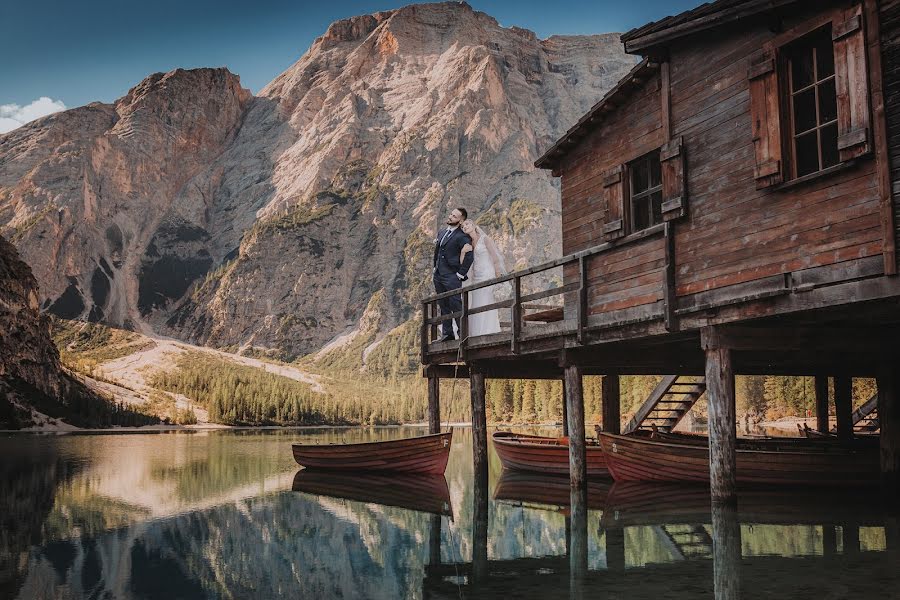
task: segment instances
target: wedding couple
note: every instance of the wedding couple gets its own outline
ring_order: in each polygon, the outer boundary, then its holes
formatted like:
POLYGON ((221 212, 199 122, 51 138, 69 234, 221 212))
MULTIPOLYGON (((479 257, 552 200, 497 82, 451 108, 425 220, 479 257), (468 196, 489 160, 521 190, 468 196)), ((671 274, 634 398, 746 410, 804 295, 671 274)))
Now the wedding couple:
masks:
MULTIPOLYGON (((482 229, 469 220, 466 209, 459 207, 449 213, 445 227, 435 240, 433 267, 433 279, 436 292, 441 293, 461 288, 464 281, 468 281, 471 270, 471 283, 476 284, 506 274, 505 266, 494 242, 482 229)), ((468 336, 476 336, 500 332, 498 309, 494 309, 468 316, 468 336)), ((494 285, 469 292, 468 305, 470 309, 494 303, 494 285)), ((441 315, 462 311, 462 298, 460 294, 439 300, 441 315)), ((442 322, 442 336, 438 341, 456 340, 456 319, 442 322)))

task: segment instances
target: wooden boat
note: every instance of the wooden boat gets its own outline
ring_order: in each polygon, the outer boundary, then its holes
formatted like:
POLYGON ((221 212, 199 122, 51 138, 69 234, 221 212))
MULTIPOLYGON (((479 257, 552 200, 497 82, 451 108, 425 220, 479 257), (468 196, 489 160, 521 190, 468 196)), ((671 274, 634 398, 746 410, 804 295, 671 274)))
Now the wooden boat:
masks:
POLYGON ((302 469, 295 476, 293 483, 293 491, 329 497, 402 508, 416 511, 453 517, 449 488, 443 474, 393 473, 379 472, 355 473, 351 475, 342 472, 302 469))
MULTIPOLYGON (((571 501, 571 490, 569 478, 565 476, 544 474, 533 472, 503 470, 492 495, 495 500, 530 505, 540 505, 567 512, 571 501)), ((587 508, 591 510, 603 510, 608 492, 613 484, 609 479, 592 478, 587 482, 587 508)))
MULTIPOLYGON (((492 436, 494 447, 504 468, 519 471, 530 471, 548 474, 567 475, 569 471, 569 453, 567 437, 556 438, 515 433, 507 431, 497 431, 492 436)), ((603 477, 609 476, 604 455, 598 442, 594 440, 586 440, 586 463, 588 476, 603 477)))
MULTIPOLYGON (((737 507, 738 520, 743 523, 790 525, 841 525, 852 524, 877 526, 884 524, 884 513, 879 502, 873 502, 871 496, 851 488, 834 488, 823 494, 822 489, 810 486, 752 486, 739 489, 737 507)), ((601 527, 689 524, 712 523, 709 486, 683 484, 666 482, 626 481, 614 483, 607 496, 606 509, 601 520, 601 527)))
MULTIPOLYGON (((848 444, 829 439, 769 438, 768 439, 738 440, 736 454, 737 467, 736 476, 738 483, 794 485, 863 485, 878 482, 880 474, 878 445, 870 440, 858 440, 848 444)), ((709 460, 708 439, 692 436, 640 434, 620 435, 600 432, 599 437, 611 475, 617 481, 684 481, 709 482, 709 460)))
POLYGON ((442 474, 446 468, 452 441, 452 429, 448 432, 403 439, 347 444, 292 444, 294 460, 300 465, 309 469, 335 469, 353 471, 387 471, 417 473, 442 474))

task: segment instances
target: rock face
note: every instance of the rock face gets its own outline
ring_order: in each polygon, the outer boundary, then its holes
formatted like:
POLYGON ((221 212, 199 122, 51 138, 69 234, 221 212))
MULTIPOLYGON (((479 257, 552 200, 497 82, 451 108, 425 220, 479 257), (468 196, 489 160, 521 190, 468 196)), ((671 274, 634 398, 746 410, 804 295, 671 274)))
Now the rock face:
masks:
POLYGON ((531 264, 560 254, 558 190, 549 174, 533 169, 533 161, 634 64, 621 51, 617 35, 537 37, 525 29, 501 27, 493 18, 461 3, 419 4, 334 23, 295 64, 252 98, 236 77, 221 68, 152 75, 114 105, 96 104, 52 115, 0 137, 0 225, 34 267, 48 309, 60 315, 161 330, 170 335, 210 345, 275 349, 286 358, 309 353, 357 327, 374 293, 385 293, 377 329, 384 333, 412 316, 420 298, 430 291, 430 243, 449 206, 464 206, 497 240, 510 267, 531 264))

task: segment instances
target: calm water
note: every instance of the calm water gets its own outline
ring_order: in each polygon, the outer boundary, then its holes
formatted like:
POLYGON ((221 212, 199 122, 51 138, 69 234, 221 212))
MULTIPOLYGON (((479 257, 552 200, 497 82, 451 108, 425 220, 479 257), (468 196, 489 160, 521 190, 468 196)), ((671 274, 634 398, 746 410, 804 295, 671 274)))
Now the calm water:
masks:
POLYGON ((356 441, 404 437, 418 432, 408 429, 373 430, 276 431, 0 437, 0 598, 504 598, 900 598, 900 554, 895 547, 897 524, 874 507, 872 492, 820 493, 761 491, 743 495, 737 512, 711 514, 705 490, 688 487, 625 486, 594 482, 586 499, 570 503, 566 480, 528 476, 501 476, 496 456, 491 456, 486 528, 477 516, 468 430, 457 430, 445 480, 354 480, 300 476, 290 454, 290 441, 356 441))

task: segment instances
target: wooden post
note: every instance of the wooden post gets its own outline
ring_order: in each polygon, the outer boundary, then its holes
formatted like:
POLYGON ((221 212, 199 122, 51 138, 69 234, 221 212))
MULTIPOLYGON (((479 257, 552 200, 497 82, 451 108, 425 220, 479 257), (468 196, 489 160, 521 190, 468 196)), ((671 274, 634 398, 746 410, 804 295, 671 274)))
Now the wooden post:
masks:
POLYGON ((476 467, 474 473, 473 506, 472 567, 472 574, 475 582, 483 581, 488 576, 488 517, 489 513, 488 504, 488 466, 486 460, 480 465, 476 458, 476 467))
POLYGON ((834 379, 834 396, 838 438, 846 440, 853 438, 852 411, 852 378, 845 376, 836 376, 834 379))
POLYGON ((717 330, 711 326, 701 330, 702 342, 706 355, 706 375, 709 421, 709 449, 711 494, 713 502, 736 503, 736 438, 735 385, 731 349, 722 346, 717 330))
POLYGON ((893 508, 892 513, 896 516, 900 511, 897 507, 900 503, 900 455, 900 400, 897 389, 897 375, 890 365, 884 365, 877 376, 878 401, 877 411, 881 429, 880 440, 881 472, 885 498, 888 506, 893 508))
POLYGON ((738 600, 740 596, 741 532, 736 507, 714 502, 712 506, 713 571, 714 577, 714 593, 716 600, 738 600))
POLYGON ((618 375, 605 375, 602 379, 602 409, 603 431, 608 433, 619 434, 621 430, 620 403, 620 379, 618 375))
POLYGON ((624 528, 620 526, 605 527, 606 556, 607 570, 614 572, 623 572, 625 568, 625 543, 624 528))
POLYGON ((488 450, 485 403, 485 374, 471 365, 470 376, 471 404, 471 417, 472 427, 474 471, 477 479, 482 470, 487 477, 488 450))
POLYGON ((511 354, 519 354, 519 338, 521 337, 522 315, 522 310, 520 298, 521 296, 521 278, 517 276, 513 278, 513 304, 511 308, 511 354))
POLYGON ((569 433, 568 422, 566 396, 566 387, 565 378, 562 381, 562 396, 561 400, 562 412, 562 432, 563 436, 568 437, 569 433))
POLYGON ((440 432, 440 378, 433 376, 428 376, 428 419, 429 433, 435 434, 440 432))
POLYGON ((586 486, 586 460, 584 410, 582 376, 582 368, 576 365, 565 367, 565 382, 567 413, 569 433, 569 455, 570 483, 573 488, 582 488, 586 486))
POLYGON ((823 537, 823 556, 833 556, 837 554, 836 528, 832 525, 822 525, 823 537))
POLYGON ((816 407, 816 430, 826 434, 829 430, 829 413, 828 408, 829 404, 828 391, 828 376, 817 375, 814 380, 816 407))
POLYGON ((437 565, 441 563, 441 545, 442 523, 442 515, 436 514, 431 516, 429 546, 429 565, 437 565))
POLYGON ((848 555, 858 554, 860 549, 859 526, 857 523, 844 523, 841 525, 842 531, 842 549, 844 555, 848 555))
POLYGON ((570 508, 571 536, 569 550, 570 596, 580 598, 588 568, 587 488, 578 488, 572 487, 570 491, 570 508))

